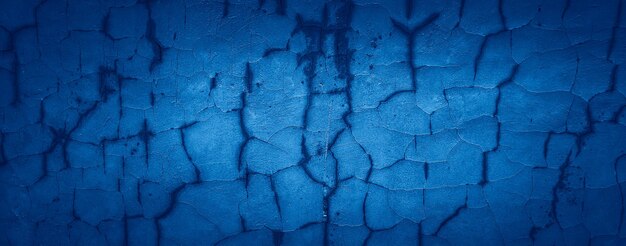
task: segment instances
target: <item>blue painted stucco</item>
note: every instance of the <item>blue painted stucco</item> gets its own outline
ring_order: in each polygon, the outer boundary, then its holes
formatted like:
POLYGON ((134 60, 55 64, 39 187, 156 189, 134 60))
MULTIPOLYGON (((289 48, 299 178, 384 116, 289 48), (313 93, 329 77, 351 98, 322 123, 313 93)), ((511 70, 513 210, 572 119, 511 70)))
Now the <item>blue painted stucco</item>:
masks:
POLYGON ((625 0, 447 0, 443 1, 395 0, 320 1, 316 0, 146 0, 0 0, 0 245, 492 245, 625 245, 626 129, 626 6, 625 0))

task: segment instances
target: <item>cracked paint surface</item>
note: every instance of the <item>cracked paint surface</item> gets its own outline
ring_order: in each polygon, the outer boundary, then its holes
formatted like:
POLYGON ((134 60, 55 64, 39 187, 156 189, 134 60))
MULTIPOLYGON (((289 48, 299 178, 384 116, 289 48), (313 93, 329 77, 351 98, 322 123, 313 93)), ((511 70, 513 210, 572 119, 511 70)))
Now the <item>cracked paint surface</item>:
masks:
POLYGON ((236 245, 245 244, 278 245, 626 245, 624 218, 626 193, 626 4, 625 0, 497 0, 395 1, 373 0, 332 1, 242 0, 209 1, 121 0, 0 0, 0 245, 236 245))

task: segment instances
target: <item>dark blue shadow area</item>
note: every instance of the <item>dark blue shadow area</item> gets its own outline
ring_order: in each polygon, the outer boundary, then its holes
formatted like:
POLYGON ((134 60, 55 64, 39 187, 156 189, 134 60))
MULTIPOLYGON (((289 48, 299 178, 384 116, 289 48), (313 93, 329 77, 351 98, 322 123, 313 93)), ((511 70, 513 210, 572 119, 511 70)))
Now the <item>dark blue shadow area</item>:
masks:
POLYGON ((626 163, 626 0, 451 0, 447 1, 393 0, 324 1, 312 0, 153 0, 0 0, 0 245, 514 245, 626 245, 625 207, 626 163))

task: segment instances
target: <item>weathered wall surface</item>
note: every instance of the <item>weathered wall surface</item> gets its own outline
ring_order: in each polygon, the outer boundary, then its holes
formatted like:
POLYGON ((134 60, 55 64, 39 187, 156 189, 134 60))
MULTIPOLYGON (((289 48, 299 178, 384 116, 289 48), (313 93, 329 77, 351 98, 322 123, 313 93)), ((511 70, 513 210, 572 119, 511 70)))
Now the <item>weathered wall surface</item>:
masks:
POLYGON ((551 245, 626 244, 624 220, 626 177, 626 4, 625 0, 504 0, 396 1, 374 0, 334 1, 266 0, 250 1, 2 0, 0 10, 0 245, 110 245, 305 244, 362 245, 409 244, 432 245, 551 245))

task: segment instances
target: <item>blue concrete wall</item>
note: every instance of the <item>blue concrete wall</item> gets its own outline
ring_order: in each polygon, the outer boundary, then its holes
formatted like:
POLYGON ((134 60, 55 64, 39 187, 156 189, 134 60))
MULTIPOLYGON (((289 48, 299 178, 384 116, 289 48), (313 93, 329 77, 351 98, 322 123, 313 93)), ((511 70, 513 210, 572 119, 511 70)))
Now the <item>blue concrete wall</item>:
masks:
POLYGON ((299 0, 151 1, 115 0, 0 0, 0 245, 394 245, 625 245, 624 205, 626 180, 626 0, 448 0, 444 1, 398 0, 309 1, 299 0))

